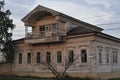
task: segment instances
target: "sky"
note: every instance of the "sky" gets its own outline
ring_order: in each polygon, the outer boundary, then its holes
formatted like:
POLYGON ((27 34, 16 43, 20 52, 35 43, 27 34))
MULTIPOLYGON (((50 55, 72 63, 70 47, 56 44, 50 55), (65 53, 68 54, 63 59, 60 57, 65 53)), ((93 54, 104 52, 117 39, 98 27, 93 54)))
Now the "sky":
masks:
POLYGON ((16 27, 13 31, 14 35, 13 34, 13 39, 17 39, 22 38, 25 36, 25 31, 24 23, 20 20, 25 16, 32 10, 37 6, 40 5, 47 7, 52 9, 63 13, 78 19, 86 22, 97 26, 103 28, 104 30, 103 32, 110 35, 114 36, 118 38, 120 38, 120 0, 5 0, 5 9, 9 9, 12 13, 11 17, 13 20, 16 27))

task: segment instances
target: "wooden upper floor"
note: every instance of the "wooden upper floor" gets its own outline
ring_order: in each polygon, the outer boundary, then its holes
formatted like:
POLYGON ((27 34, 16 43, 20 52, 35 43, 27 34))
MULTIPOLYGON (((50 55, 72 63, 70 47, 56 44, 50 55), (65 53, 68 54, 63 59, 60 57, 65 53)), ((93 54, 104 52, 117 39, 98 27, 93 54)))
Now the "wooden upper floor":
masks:
POLYGON ((57 42, 63 42, 65 41, 65 37, 71 35, 76 35, 88 33, 97 32, 101 32, 103 29, 87 23, 71 17, 69 16, 54 10, 38 5, 35 9, 32 10, 29 14, 25 16, 22 20, 24 22, 25 26, 25 42, 28 43, 35 44, 40 43, 57 42))

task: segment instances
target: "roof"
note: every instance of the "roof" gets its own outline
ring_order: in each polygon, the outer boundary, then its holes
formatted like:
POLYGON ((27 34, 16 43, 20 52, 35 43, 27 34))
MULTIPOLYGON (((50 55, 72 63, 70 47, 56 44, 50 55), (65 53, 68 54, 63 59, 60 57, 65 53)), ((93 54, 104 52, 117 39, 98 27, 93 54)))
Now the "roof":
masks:
POLYGON ((84 21, 74 18, 65 14, 61 13, 59 13, 59 15, 67 18, 71 20, 73 20, 77 22, 86 26, 88 26, 92 28, 97 29, 101 31, 104 30, 104 29, 96 26, 88 23, 84 21))
POLYGON ((34 9, 27 15, 21 20, 24 22, 34 22, 45 16, 49 16, 50 15, 55 16, 59 16, 64 17, 70 20, 72 20, 85 26, 88 27, 92 28, 98 31, 102 31, 103 29, 94 25, 90 24, 85 22, 72 17, 57 11, 43 6, 39 5, 34 9))
POLYGON ((87 28, 81 27, 76 27, 72 29, 67 33, 67 36, 70 36, 83 34, 93 33, 97 31, 95 31, 87 28))
POLYGON ((96 35, 104 38, 108 38, 107 39, 115 41, 120 42, 120 38, 115 37, 104 33, 97 32, 96 35))
POLYGON ((14 43, 19 42, 24 42, 25 38, 21 38, 21 39, 14 40, 14 43))

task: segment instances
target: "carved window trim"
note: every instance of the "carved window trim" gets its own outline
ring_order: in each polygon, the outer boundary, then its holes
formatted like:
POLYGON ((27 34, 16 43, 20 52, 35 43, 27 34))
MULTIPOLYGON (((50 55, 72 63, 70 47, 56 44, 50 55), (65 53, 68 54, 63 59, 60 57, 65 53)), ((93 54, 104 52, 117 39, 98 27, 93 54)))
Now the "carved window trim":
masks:
POLYGON ((103 63, 102 59, 102 55, 103 47, 102 46, 98 46, 98 61, 101 65, 103 63))

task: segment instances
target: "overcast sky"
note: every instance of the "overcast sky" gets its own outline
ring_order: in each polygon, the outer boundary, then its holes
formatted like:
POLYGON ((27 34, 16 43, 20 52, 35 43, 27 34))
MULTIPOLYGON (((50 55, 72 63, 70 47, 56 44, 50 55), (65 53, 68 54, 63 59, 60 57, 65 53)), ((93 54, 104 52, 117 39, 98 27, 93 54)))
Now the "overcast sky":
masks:
POLYGON ((14 32, 14 34, 13 38, 16 39, 24 37, 24 25, 22 21, 21 23, 21 19, 25 16, 33 9, 38 5, 41 5, 58 11, 73 17, 86 22, 90 23, 99 27, 103 28, 104 30, 103 32, 111 35, 120 38, 120 0, 5 0, 6 4, 5 5, 5 9, 10 9, 10 10, 12 13, 11 17, 14 21, 14 24, 16 24, 16 29, 12 32, 14 32))

